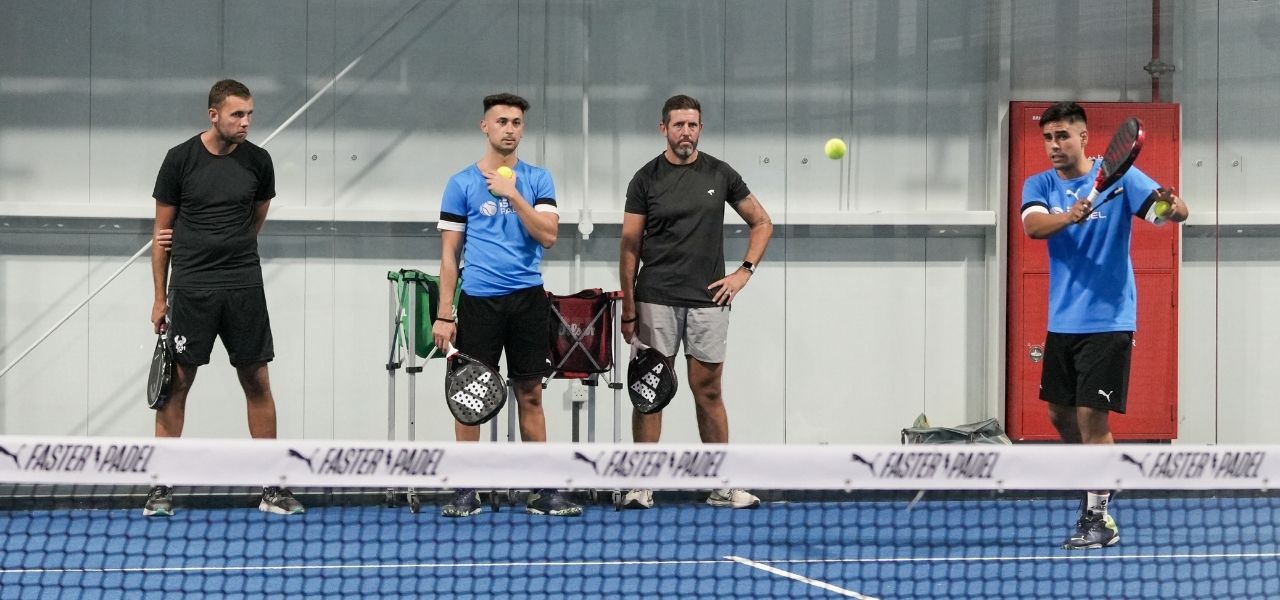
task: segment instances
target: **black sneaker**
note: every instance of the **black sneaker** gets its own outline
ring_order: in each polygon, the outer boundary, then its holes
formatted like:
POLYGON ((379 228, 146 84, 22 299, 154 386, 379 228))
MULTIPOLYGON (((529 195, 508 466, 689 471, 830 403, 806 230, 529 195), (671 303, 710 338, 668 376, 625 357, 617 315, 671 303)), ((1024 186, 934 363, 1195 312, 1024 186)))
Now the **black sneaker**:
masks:
POLYGON ((270 513, 287 515, 292 514, 305 514, 305 509, 301 503, 293 497, 292 493, 286 488, 271 486, 264 488, 259 506, 259 510, 270 513))
POLYGON ((528 513, 535 514, 558 516, 579 516, 582 512, 582 507, 570 501, 557 491, 549 490, 539 490, 529 494, 526 508, 528 513))
POLYGON ((477 492, 472 489, 460 489, 455 491, 454 495, 451 501, 442 508, 441 515, 445 517, 469 517, 480 513, 482 509, 481 502, 477 492))
POLYGON ((1111 515, 1091 515, 1086 513, 1081 516, 1076 525, 1076 533, 1066 540, 1063 544, 1063 549, 1099 549, 1117 544, 1120 539, 1117 525, 1111 515))
POLYGON ((162 486, 158 485, 151 488, 149 492, 143 508, 143 516, 172 516, 173 512, 172 503, 172 488, 168 486, 162 486))

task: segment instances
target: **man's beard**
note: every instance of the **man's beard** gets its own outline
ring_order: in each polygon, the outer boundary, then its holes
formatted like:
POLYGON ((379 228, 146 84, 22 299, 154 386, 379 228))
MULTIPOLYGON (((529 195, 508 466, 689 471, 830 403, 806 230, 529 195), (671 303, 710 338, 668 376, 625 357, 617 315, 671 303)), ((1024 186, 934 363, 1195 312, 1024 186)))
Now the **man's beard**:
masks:
POLYGON ((697 147, 696 142, 689 142, 687 146, 678 143, 672 146, 673 153, 682 158, 689 158, 696 151, 697 147))

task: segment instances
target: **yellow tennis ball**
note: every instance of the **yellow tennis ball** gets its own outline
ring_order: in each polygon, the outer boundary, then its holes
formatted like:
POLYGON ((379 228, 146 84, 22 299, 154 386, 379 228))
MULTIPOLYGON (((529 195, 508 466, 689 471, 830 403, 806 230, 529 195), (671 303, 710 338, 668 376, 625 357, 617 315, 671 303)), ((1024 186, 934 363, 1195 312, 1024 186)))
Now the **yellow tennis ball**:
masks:
POLYGON ((825 143, 824 150, 827 157, 834 160, 843 158, 847 152, 847 147, 844 141, 838 138, 832 138, 825 143))
MULTIPOLYGON (((506 179, 512 179, 514 175, 512 170, 508 166, 502 165, 495 170, 496 174, 506 179)), ((499 197, 498 194, 492 192, 490 192, 494 197, 499 197)))
POLYGON ((1170 202, 1163 200, 1159 200, 1154 204, 1154 208, 1156 217, 1161 218, 1168 216, 1171 206, 1170 202))

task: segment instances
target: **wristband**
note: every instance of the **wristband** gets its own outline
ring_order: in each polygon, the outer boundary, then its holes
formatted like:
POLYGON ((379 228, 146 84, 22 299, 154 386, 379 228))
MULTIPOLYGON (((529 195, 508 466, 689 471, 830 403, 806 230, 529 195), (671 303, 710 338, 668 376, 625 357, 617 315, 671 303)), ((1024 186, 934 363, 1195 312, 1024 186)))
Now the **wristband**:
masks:
POLYGON ((638 321, 638 316, 630 319, 626 319, 626 318, 621 319, 621 323, 625 324, 632 323, 638 321))
POLYGON ((434 320, 437 321, 449 323, 453 323, 456 321, 453 319, 446 318, 440 317, 438 317, 434 320))

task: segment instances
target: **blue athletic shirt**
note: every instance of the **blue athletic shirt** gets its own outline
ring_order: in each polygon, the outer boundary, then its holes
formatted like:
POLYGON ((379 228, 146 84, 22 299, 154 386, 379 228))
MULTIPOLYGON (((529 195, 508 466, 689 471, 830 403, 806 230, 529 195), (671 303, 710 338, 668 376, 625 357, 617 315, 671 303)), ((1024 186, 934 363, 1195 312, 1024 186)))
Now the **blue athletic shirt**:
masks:
MULTIPOLYGON (((1084 223, 1070 225, 1048 238, 1050 265, 1049 316, 1048 331, 1058 333, 1079 334, 1137 330, 1137 295, 1130 250, 1133 215, 1154 222, 1155 218, 1147 198, 1160 186, 1134 166, 1117 183, 1125 189, 1119 196, 1099 208, 1084 223)), ((1097 159, 1087 175, 1063 181, 1053 168, 1029 177, 1024 183, 1021 210, 1023 218, 1034 212, 1060 214, 1068 211, 1078 198, 1086 198, 1091 190, 1102 161, 1097 159)), ((1116 186, 1100 192, 1094 203, 1096 207, 1116 186)))
MULTIPOLYGON (((539 266, 543 251, 542 246, 530 236, 506 198, 497 198, 489 192, 486 181, 477 165, 473 163, 451 177, 444 191, 438 229, 465 233, 461 261, 466 274, 462 279, 462 291, 470 296, 489 297, 504 295, 543 284, 539 266)), ((558 213, 552 177, 547 170, 518 160, 514 170, 517 190, 537 211, 558 213)))

